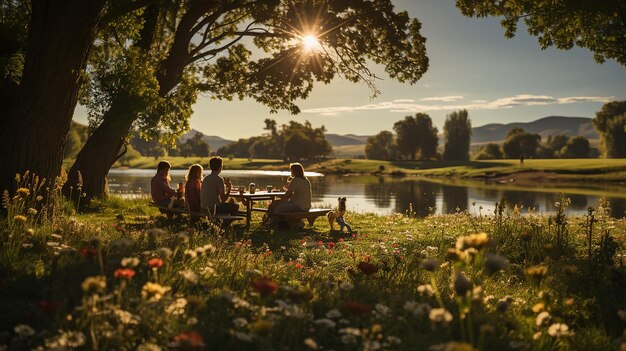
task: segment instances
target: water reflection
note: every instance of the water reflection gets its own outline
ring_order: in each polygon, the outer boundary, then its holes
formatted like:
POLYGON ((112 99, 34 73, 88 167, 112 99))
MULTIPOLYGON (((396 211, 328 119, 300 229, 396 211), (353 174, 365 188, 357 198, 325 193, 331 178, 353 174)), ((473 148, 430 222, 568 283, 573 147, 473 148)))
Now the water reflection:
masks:
MULTIPOLYGON (((525 188, 509 184, 487 184, 478 182, 438 179, 380 177, 372 176, 330 176, 322 177, 309 174, 313 190, 313 201, 316 206, 336 206, 338 196, 348 197, 348 209, 357 212, 370 212, 378 214, 407 213, 410 209, 417 216, 423 217, 433 213, 452 213, 458 210, 474 212, 488 213, 494 209, 495 202, 505 199, 509 207, 516 205, 542 213, 554 211, 554 203, 561 199, 559 188, 525 188)), ((589 206, 598 207, 603 198, 609 201, 613 216, 626 217, 626 186, 611 186, 595 185, 589 188, 566 189, 563 194, 571 199, 571 205, 568 211, 573 214, 584 214, 589 206)), ((114 170, 109 175, 110 190, 114 193, 148 193, 150 180, 154 171, 114 170)), ((262 188, 268 185, 279 187, 286 181, 288 173, 239 172, 229 171, 223 175, 231 177, 234 185, 247 185, 252 181, 262 188)), ((171 172, 172 184, 184 181, 185 170, 171 172)))

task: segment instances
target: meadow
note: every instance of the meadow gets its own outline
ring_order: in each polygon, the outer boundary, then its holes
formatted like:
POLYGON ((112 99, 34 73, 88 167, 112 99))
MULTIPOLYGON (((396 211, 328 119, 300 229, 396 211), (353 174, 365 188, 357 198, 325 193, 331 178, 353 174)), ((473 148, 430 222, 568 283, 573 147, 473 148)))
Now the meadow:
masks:
POLYGON ((29 350, 101 349, 106 350, 225 349, 300 350, 626 350, 626 220, 614 220, 604 207, 589 210, 588 216, 568 217, 564 212, 569 202, 566 198, 554 204, 553 215, 537 215, 528 210, 499 204, 494 214, 479 209, 418 219, 411 213, 382 216, 348 213, 346 219, 355 229, 354 233, 331 232, 325 220, 298 232, 260 226, 258 216, 249 230, 239 224, 225 230, 208 223, 168 220, 148 205, 148 199, 124 199, 117 197, 94 201, 82 210, 58 196, 59 182, 48 191, 33 178, 19 178, 19 189, 14 197, 3 195, 5 215, 0 222, 0 349, 29 350))
MULTIPOLYGON (((345 159, 340 158, 323 160, 319 162, 304 162, 305 170, 319 172, 326 174, 381 173, 380 167, 383 166, 382 174, 415 175, 455 178, 505 178, 535 175, 534 180, 584 181, 621 182, 626 181, 626 159, 535 159, 525 160, 523 167, 518 160, 437 161, 385 161, 361 159, 345 159)), ((259 170, 288 170, 288 163, 281 160, 260 159, 224 158, 224 169, 259 170)), ((124 163, 117 163, 116 167, 155 169, 160 159, 148 157, 140 157, 124 163)), ((174 169, 185 169, 195 163, 208 165, 208 158, 166 157, 174 169)))

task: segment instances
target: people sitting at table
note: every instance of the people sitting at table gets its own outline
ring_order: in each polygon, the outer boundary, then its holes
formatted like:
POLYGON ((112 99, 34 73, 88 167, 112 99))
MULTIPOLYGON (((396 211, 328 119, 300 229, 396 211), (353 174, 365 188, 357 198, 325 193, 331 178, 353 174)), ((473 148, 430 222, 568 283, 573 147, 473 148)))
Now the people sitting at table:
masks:
POLYGON ((292 163, 290 166, 291 175, 287 184, 283 187, 286 192, 281 200, 272 202, 268 208, 268 214, 278 213, 307 212, 311 207, 311 200, 312 194, 310 181, 305 177, 303 166, 299 163, 292 163))
POLYGON ((215 214, 224 214, 237 215, 239 207, 238 203, 233 203, 227 202, 230 192, 232 188, 232 184, 229 178, 223 178, 219 175, 222 170, 223 161, 221 157, 216 156, 209 159, 209 166, 211 170, 210 174, 206 176, 202 182, 201 191, 201 208, 215 214))
POLYGON ((166 161, 160 161, 157 167, 157 172, 151 180, 151 196, 154 204, 161 207, 170 207, 170 203, 174 203, 171 201, 177 197, 177 191, 169 186, 169 182, 171 179, 169 175, 169 171, 171 167, 170 163, 166 161))
POLYGON ((203 173, 203 167, 199 164, 193 164, 189 169, 187 174, 185 178, 186 179, 185 188, 185 199, 187 208, 191 212, 199 212, 201 207, 201 189, 203 173))

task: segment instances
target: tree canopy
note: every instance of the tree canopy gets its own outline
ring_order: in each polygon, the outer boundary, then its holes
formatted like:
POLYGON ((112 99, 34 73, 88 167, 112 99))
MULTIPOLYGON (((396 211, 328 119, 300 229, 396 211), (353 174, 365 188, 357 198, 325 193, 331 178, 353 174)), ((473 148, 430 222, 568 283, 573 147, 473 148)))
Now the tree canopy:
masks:
POLYGON ((404 120, 399 121, 394 124, 393 128, 396 133, 396 141, 399 155, 400 155, 412 160, 416 159, 419 152, 419 158, 424 159, 431 159, 437 157, 437 147, 438 141, 437 132, 437 128, 432 125, 432 121, 429 115, 417 112, 415 116, 406 116, 404 120))
POLYGON ((527 157, 529 158, 536 157, 541 141, 541 135, 533 133, 527 133, 523 128, 511 128, 503 145, 503 153, 505 158, 512 158, 527 157))
POLYGON ((481 17, 493 16, 502 18, 500 23, 505 30, 505 37, 510 38, 516 34, 520 21, 523 21, 531 35, 538 37, 539 46, 543 49, 553 46, 562 50, 568 50, 575 46, 586 48, 592 51, 597 62, 601 63, 608 59, 614 59, 622 65, 626 65, 626 1, 620 0, 505 0, 457 0, 456 4, 464 16, 481 17))
POLYGON ((443 158, 446 160, 469 160, 469 154, 472 132, 471 122, 466 109, 456 112, 456 111, 447 116, 444 126, 444 131, 445 141, 443 158))
POLYGON ((365 148, 365 152, 368 159, 383 160, 394 160, 397 156, 397 147, 394 136, 391 132, 387 131, 380 131, 377 135, 368 137, 367 142, 365 148))
POLYGON ((626 157, 626 100, 622 101, 615 101, 605 104, 596 114, 593 123, 600 136, 602 156, 609 158, 615 158, 626 157))

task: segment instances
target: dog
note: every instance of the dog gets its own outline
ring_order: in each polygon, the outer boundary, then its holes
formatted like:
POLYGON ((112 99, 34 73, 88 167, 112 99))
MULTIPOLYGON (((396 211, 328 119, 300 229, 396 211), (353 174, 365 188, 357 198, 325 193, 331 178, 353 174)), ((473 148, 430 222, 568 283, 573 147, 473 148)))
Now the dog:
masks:
POLYGON ((334 230, 334 222, 338 223, 340 227, 340 231, 343 232, 343 228, 346 227, 351 234, 353 231, 352 227, 346 222, 345 223, 344 215, 346 211, 346 197, 338 197, 338 206, 337 210, 329 212, 327 215, 328 220, 331 231, 334 230))

